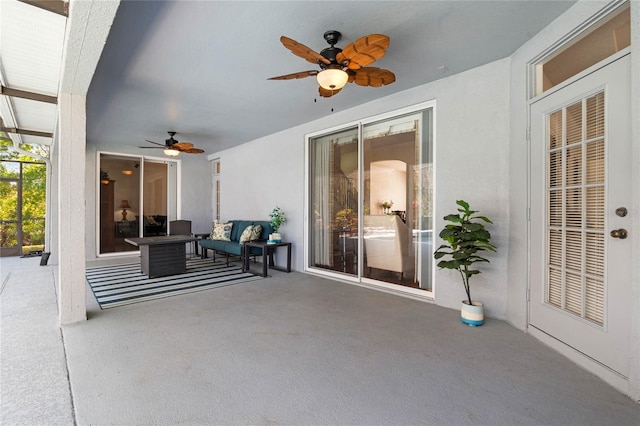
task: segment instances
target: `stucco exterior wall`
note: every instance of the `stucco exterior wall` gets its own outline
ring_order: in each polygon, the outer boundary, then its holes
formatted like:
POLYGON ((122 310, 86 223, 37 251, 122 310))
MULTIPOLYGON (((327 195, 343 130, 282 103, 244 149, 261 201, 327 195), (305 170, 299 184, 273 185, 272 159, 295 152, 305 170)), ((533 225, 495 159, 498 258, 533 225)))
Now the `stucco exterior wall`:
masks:
MULTIPOLYGON (((211 167, 206 155, 195 155, 183 154, 179 157, 180 167, 178 182, 178 219, 192 220, 192 232, 201 233, 210 231, 211 225, 211 167)), ((130 148, 123 149, 122 145, 102 144, 98 146, 89 142, 86 152, 86 166, 85 185, 87 189, 86 206, 86 247, 85 254, 87 262, 97 260, 96 252, 97 236, 97 222, 99 217, 97 213, 96 183, 97 151, 122 154, 140 155, 137 146, 142 145, 145 141, 132 141, 130 148)), ((151 155, 155 158, 162 159, 162 151, 158 150, 151 155)))
MULTIPOLYGON (((491 230, 499 250, 481 275, 474 278, 473 296, 485 303, 487 315, 504 319, 506 307, 509 212, 508 208, 509 112, 509 59, 503 59, 469 71, 389 96, 349 110, 336 112, 325 118, 244 144, 238 147, 211 155, 209 159, 221 159, 221 216, 223 220, 243 218, 250 219, 267 219, 270 212, 276 204, 285 210, 289 221, 281 229, 285 239, 294 242, 292 266, 297 270, 304 270, 304 217, 305 135, 432 100, 436 101, 435 162, 436 178, 436 230, 443 226, 442 217, 456 209, 455 200, 462 198, 494 220, 491 230)), ((449 271, 437 271, 434 288, 435 302, 440 305, 458 309, 464 293, 459 277, 449 271)), ((340 96, 349 96, 346 91, 340 96)))

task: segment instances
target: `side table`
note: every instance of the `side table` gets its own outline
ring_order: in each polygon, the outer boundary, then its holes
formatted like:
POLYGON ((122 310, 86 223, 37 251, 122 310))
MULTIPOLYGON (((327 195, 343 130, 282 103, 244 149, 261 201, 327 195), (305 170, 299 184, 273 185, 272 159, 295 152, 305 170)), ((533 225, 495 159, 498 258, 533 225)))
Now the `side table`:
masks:
POLYGON ((269 243, 262 241, 245 242, 243 253, 242 263, 244 272, 248 272, 261 275, 250 270, 250 264, 251 248, 257 248, 261 250, 262 254, 262 272, 261 276, 266 277, 268 268, 287 272, 291 272, 291 242, 269 243), (286 247, 287 251, 287 264, 286 268, 276 266, 274 262, 273 255, 275 251, 279 247, 286 247))
MULTIPOLYGON (((198 239, 198 240, 206 238, 211 234, 209 233, 193 233, 192 236, 198 239)), ((195 241, 194 242, 194 246, 195 250, 194 251, 196 256, 200 255, 199 254, 199 244, 197 240, 195 241)), ((207 248, 203 248, 202 258, 206 258, 207 256, 206 252, 207 248)))

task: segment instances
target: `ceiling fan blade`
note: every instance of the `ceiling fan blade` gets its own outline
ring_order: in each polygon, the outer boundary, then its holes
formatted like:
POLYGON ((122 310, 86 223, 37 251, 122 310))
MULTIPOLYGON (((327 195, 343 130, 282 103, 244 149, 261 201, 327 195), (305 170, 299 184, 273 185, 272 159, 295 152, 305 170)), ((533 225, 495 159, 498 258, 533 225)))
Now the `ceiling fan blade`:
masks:
POLYGON ((388 36, 380 34, 370 34, 359 39, 349 44, 336 56, 336 60, 340 63, 346 62, 349 69, 355 70, 370 64, 383 57, 389 45, 390 40, 388 36))
POLYGON ((285 75, 270 78, 267 80, 281 80, 298 79, 317 75, 318 71, 314 70, 311 70, 307 71, 303 71, 285 75))
POLYGON ((329 65, 330 61, 321 55, 310 48, 292 39, 285 36, 281 36, 280 40, 282 44, 294 54, 306 60, 311 63, 315 64, 319 62, 329 65))
POLYGON ((177 142, 172 145, 172 147, 175 147, 179 149, 180 150, 184 150, 188 149, 193 148, 193 144, 188 142, 177 142))
POLYGON ((150 140, 144 140, 147 142, 158 145, 164 147, 165 147, 165 144, 158 143, 150 140))
POLYGON ((387 85, 395 82, 395 74, 388 70, 375 67, 366 67, 350 72, 354 75, 353 81, 357 84, 363 86, 379 87, 383 85, 387 85))
POLYGON ((197 148, 190 148, 186 149, 181 149, 181 151, 190 154, 197 154, 204 153, 204 150, 197 148))
POLYGON ((138 148, 147 149, 163 149, 167 147, 162 146, 164 147, 158 147, 142 146, 138 146, 138 148))
POLYGON ((321 86, 319 86, 319 93, 321 97, 323 97, 327 98, 332 96, 340 92, 341 89, 333 90, 326 89, 321 86))

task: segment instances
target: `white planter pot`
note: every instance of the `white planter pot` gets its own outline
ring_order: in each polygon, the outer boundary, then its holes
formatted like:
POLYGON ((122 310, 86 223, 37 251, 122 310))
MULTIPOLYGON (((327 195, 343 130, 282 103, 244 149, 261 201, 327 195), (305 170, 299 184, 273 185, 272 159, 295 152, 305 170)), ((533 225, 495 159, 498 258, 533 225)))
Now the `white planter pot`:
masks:
POLYGON ((484 321, 484 311, 483 313, 484 306, 482 302, 472 301, 472 305, 469 305, 468 301, 464 300, 461 305, 461 321, 466 324, 470 326, 478 326, 483 325, 484 321))
POLYGON ((272 242, 281 242, 282 240, 281 234, 278 232, 277 232, 269 235, 269 241, 272 242))

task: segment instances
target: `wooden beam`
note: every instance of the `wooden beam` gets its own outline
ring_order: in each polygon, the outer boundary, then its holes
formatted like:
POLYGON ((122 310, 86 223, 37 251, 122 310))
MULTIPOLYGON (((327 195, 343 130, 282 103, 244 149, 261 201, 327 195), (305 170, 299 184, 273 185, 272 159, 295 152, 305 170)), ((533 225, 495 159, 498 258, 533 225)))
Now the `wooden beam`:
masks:
POLYGON ((22 98, 42 102, 57 104, 57 97, 53 96, 50 96, 32 92, 15 89, 8 88, 4 86, 0 85, 0 94, 12 97, 22 98))
POLYGON ((69 10, 69 5, 68 1, 60 0, 18 0, 24 3, 61 15, 68 18, 69 10))
POLYGON ((0 127, 0 132, 12 133, 17 134, 28 136, 33 136, 49 138, 53 138, 53 133, 37 131, 17 128, 0 127))

